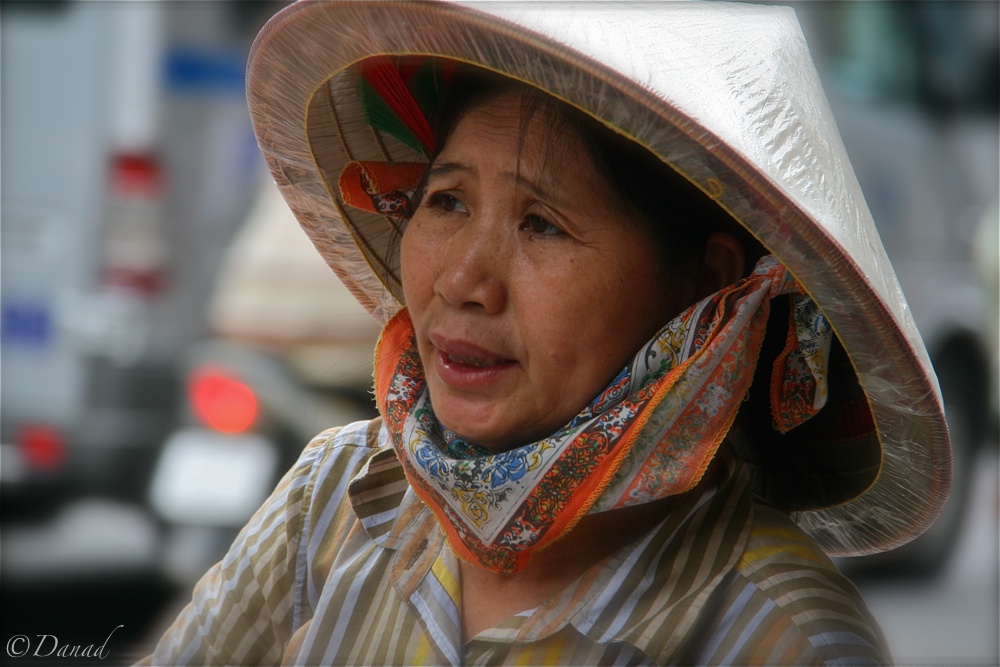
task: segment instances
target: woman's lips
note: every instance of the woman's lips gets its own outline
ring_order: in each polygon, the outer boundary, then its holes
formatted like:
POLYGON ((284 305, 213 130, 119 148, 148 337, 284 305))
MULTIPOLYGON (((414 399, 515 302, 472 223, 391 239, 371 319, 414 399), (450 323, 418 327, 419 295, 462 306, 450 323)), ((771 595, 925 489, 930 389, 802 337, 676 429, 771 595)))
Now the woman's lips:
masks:
POLYGON ((466 341, 445 338, 440 336, 430 335, 430 341, 435 349, 434 361, 436 373, 444 383, 456 388, 467 389, 481 388, 494 382, 502 375, 516 365, 517 361, 466 341))

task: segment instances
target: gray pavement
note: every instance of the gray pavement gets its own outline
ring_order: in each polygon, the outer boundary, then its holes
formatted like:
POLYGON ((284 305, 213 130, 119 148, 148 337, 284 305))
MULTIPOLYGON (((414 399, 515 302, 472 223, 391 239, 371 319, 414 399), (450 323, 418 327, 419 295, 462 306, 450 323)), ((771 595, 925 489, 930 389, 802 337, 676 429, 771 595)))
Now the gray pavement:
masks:
POLYGON ((883 627, 897 665, 980 665, 996 667, 1000 665, 998 600, 1000 596, 1000 568, 998 564, 998 544, 1000 540, 1000 493, 998 457, 996 447, 988 447, 978 463, 972 508, 957 551, 940 577, 927 581, 862 581, 858 584, 870 608, 883 627))

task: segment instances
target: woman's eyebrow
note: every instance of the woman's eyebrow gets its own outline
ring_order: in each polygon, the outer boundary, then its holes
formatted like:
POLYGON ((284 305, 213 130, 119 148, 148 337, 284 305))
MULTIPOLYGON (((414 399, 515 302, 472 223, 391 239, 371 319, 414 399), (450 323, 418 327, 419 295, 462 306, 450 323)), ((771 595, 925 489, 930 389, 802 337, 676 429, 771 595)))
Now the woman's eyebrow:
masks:
POLYGON ((449 162, 436 162, 428 169, 428 178, 438 176, 442 176, 457 173, 461 173, 476 176, 478 172, 472 167, 463 163, 449 162))
MULTIPOLYGON (((519 187, 523 187, 531 193, 536 198, 558 205, 562 200, 557 190, 548 189, 536 181, 527 177, 522 173, 509 171, 504 173, 504 177, 519 187)), ((461 162, 435 162, 429 169, 427 173, 427 179, 458 173, 478 177, 479 173, 475 167, 461 162)))
POLYGON ((519 187, 523 187, 529 191, 533 196, 540 200, 545 201, 557 206, 564 203, 564 198, 561 192, 556 188, 546 188, 545 185, 527 177, 522 173, 507 173, 506 176, 519 187))

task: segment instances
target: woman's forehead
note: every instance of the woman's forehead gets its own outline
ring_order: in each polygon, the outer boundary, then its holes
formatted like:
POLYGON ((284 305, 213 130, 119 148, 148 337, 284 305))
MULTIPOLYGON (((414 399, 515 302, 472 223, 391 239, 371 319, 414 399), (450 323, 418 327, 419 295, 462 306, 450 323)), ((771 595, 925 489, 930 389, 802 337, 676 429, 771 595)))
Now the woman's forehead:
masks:
POLYGON ((578 131, 569 121, 559 102, 527 91, 514 90, 493 95, 473 104, 460 115, 431 170, 431 174, 470 167, 464 160, 475 158, 477 163, 493 162, 502 168, 509 178, 546 190, 567 178, 590 180, 598 179, 599 175, 578 131))

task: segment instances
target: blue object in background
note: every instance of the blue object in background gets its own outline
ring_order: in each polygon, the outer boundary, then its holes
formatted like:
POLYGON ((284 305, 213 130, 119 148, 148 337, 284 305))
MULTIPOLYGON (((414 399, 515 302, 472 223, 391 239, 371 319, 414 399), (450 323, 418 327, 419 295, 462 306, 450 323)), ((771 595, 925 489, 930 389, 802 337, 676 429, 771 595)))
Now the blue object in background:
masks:
POLYGON ((235 51, 217 51, 180 46, 172 46, 167 53, 164 62, 164 77, 166 90, 175 93, 231 93, 243 96, 245 92, 246 53, 235 51))
POLYGON ((4 302, 0 311, 0 339, 4 345, 16 345, 32 347, 43 347, 51 341, 52 329, 50 310, 46 304, 27 301, 4 302))

